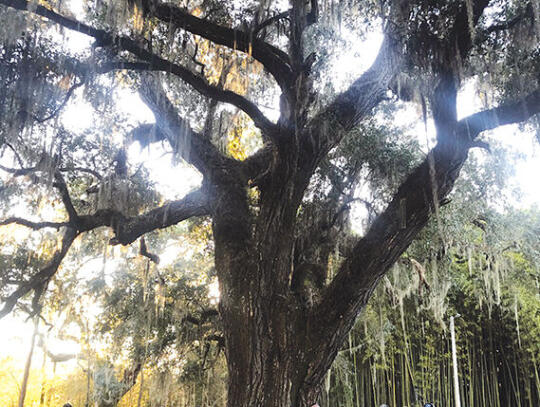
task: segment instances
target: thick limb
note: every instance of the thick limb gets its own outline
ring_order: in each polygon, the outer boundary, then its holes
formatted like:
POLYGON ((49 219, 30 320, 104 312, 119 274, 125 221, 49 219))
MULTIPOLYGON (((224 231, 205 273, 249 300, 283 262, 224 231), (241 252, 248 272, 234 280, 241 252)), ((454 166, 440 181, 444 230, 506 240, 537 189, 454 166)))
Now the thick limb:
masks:
MULTIPOLYGON (((274 133, 274 125, 264 115, 256 105, 242 96, 231 91, 227 91, 211 85, 203 78, 193 73, 185 67, 167 60, 152 52, 142 47, 134 40, 128 37, 116 35, 105 30, 97 29, 73 19, 61 15, 41 5, 32 6, 30 2, 23 0, 0 0, 0 4, 20 10, 30 10, 37 15, 44 17, 59 25, 95 38, 97 46, 115 46, 120 49, 128 51, 143 62, 111 62, 98 68, 98 72, 105 72, 115 69, 149 70, 169 72, 179 77, 199 92, 204 95, 225 103, 229 103, 242 110, 252 118, 255 124, 265 132, 274 133)), ((196 26, 202 25, 209 30, 212 26, 201 20, 196 26)), ((234 41, 234 30, 228 29, 231 33, 231 48, 234 41)))
MULTIPOLYGON (((342 264, 336 276, 324 292, 321 304, 312 311, 314 332, 324 332, 317 346, 325 348, 320 357, 314 359, 311 371, 317 372, 326 371, 346 334, 354 323, 359 312, 363 309, 380 279, 407 248, 421 229, 425 226, 431 215, 452 190, 461 168, 466 159, 473 140, 481 131, 495 127, 494 117, 501 115, 500 124, 516 123, 525 120, 540 111, 540 103, 537 90, 531 94, 519 100, 502 104, 497 108, 478 113, 447 126, 440 123, 439 128, 452 133, 439 136, 440 141, 427 157, 404 181, 385 210, 376 218, 368 232, 356 245, 351 254, 342 264)), ((314 377, 313 381, 317 382, 322 377, 314 377)))

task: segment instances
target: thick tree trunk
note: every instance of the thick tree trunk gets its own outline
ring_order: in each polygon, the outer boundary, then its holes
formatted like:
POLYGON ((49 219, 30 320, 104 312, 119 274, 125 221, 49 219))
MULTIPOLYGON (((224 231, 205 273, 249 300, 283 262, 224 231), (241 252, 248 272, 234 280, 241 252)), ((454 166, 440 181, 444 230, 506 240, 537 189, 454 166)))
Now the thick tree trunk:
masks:
POLYGON ((277 169, 274 181, 262 191, 258 212, 255 216, 248 204, 246 187, 231 181, 220 185, 227 185, 226 190, 217 188, 213 191, 214 199, 213 229, 215 245, 215 258, 221 293, 220 311, 225 339, 229 378, 228 397, 228 407, 273 406, 277 407, 310 406, 317 402, 322 382, 305 382, 312 358, 311 339, 307 336, 309 323, 308 310, 301 300, 291 289, 290 285, 295 237, 295 220, 300 199, 294 194, 295 188, 288 168, 277 169))
MULTIPOLYGON (((273 406, 277 407, 312 406, 318 399, 321 383, 305 383, 310 358, 308 358, 309 340, 306 336, 306 321, 299 302, 293 300, 284 292, 280 293, 274 292, 271 284, 266 284, 256 279, 250 279, 251 272, 247 268, 244 273, 245 283, 250 288, 245 295, 240 295, 235 302, 232 295, 220 305, 226 343, 229 379, 228 398, 228 406, 273 406)), ((263 273, 269 273, 276 270, 262 270, 260 262, 253 269, 263 273)))
MULTIPOLYGON (((285 161, 274 164, 271 177, 262 188, 258 208, 249 208, 246 186, 237 181, 238 176, 213 184, 213 223, 216 268, 220 284, 221 296, 220 311, 225 339, 229 378, 228 406, 310 407, 320 401, 325 376, 360 311, 364 308, 377 283, 427 222, 430 213, 451 190, 468 153, 467 140, 455 136, 442 140, 431 156, 411 174, 398 191, 392 202, 354 249, 356 254, 341 265, 342 271, 322 293, 323 299, 306 305, 290 285, 296 265, 294 259, 297 214, 310 172, 285 165, 291 162, 306 162, 294 156, 294 147, 289 147, 285 161), (405 202, 407 207, 404 217, 400 215, 405 202)), ((444 134, 455 134, 449 130, 444 134)))
MULTIPOLYGON (((157 76, 142 80, 141 95, 156 117, 156 126, 139 126, 158 140, 168 140, 174 152, 196 167, 204 176, 204 186, 182 199, 129 219, 111 209, 80 217, 72 203, 66 183, 58 171, 53 184, 60 194, 69 218, 68 222, 35 222, 14 218, 3 224, 17 223, 36 229, 67 226, 61 247, 48 265, 8 297, 0 317, 11 311, 21 297, 33 291, 39 296, 43 288, 55 273, 76 236, 102 226, 113 227, 115 236, 110 243, 128 244, 148 232, 170 226, 190 217, 212 215, 215 248, 215 261, 221 292, 220 314, 222 318, 229 372, 228 404, 232 407, 252 406, 309 407, 319 400, 324 377, 358 314, 366 304, 378 281, 405 250, 452 188, 469 149, 480 132, 500 126, 525 120, 540 110, 540 93, 538 89, 514 102, 480 112, 458 122, 456 105, 457 91, 473 41, 468 28, 478 22, 489 0, 474 1, 471 7, 458 7, 443 19, 449 24, 445 37, 430 43, 425 55, 408 42, 409 34, 432 37, 430 30, 407 30, 416 2, 398 2, 388 10, 384 41, 372 66, 322 110, 316 106, 311 71, 317 52, 307 55, 303 45, 306 27, 316 22, 319 12, 317 1, 293 0, 287 13, 289 54, 268 43, 254 33, 213 23, 211 18, 198 18, 182 8, 169 4, 157 4, 143 9, 161 22, 177 27, 215 43, 248 54, 262 64, 278 83, 282 92, 279 121, 271 122, 255 104, 241 95, 209 84, 203 77, 154 53, 134 39, 92 27, 25 0, 0 0, 0 4, 20 10, 30 11, 59 25, 93 37, 96 47, 110 47, 130 53, 138 62, 104 61, 97 70, 102 73, 117 69, 156 70, 173 74, 213 101, 229 103, 245 112, 262 132, 266 147, 242 163, 223 155, 206 134, 194 131, 169 99, 157 76), (438 144, 397 190, 390 204, 373 223, 370 229, 346 256, 334 278, 324 289, 319 300, 306 305, 292 284, 303 266, 326 268, 330 246, 320 249, 322 239, 297 239, 296 221, 307 186, 322 160, 338 145, 345 134, 357 126, 387 95, 388 89, 398 83, 396 75, 417 70, 433 79, 435 90, 428 98, 437 131, 438 144), (260 194, 256 207, 249 207, 248 186, 257 186, 260 194)), ((25 175, 37 171, 39 166, 13 170, 13 176, 25 175)), ((329 229, 334 222, 322 222, 326 227, 313 229, 313 235, 329 229)), ((135 383, 138 367, 126 382, 130 387, 135 383)), ((115 405, 124 392, 113 396, 107 407, 115 405)), ((399 95, 412 98, 413 90, 401 89, 399 95)), ((341 211, 336 206, 333 216, 336 220, 341 211)))
POLYGON ((299 301, 294 300, 290 301, 286 294, 268 295, 252 295, 256 293, 270 292, 273 288, 267 284, 257 284, 257 280, 247 281, 249 273, 246 269, 246 284, 250 285, 250 291, 233 305, 228 301, 222 303, 221 308, 226 345, 229 377, 228 406, 271 406, 280 407, 303 406, 309 407, 319 400, 325 370, 316 375, 309 371, 314 359, 322 356, 315 353, 308 335, 308 322, 299 301), (316 377, 317 381, 307 382, 307 377, 316 377))

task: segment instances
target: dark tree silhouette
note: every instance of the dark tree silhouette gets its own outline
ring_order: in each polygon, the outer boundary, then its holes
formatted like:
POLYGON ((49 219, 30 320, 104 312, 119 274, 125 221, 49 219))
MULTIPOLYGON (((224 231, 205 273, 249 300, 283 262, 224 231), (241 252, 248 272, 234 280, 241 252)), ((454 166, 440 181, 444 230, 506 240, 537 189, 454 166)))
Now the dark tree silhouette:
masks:
MULTIPOLYGON (((308 406, 320 402, 323 380, 344 340, 382 276, 387 272, 450 193, 471 148, 478 146, 477 138, 482 132, 507 124, 523 122, 540 111, 537 66, 524 92, 502 100, 497 106, 457 120, 456 96, 479 49, 515 27, 533 27, 537 17, 525 3, 516 2, 516 12, 505 21, 491 21, 484 16, 489 0, 447 1, 404 0, 380 3, 385 36, 374 64, 330 103, 318 109, 312 71, 316 55, 305 55, 306 32, 327 12, 317 1, 291 0, 288 9, 270 14, 260 7, 249 22, 239 25, 211 10, 210 2, 201 2, 207 17, 198 17, 174 3, 157 1, 129 2, 147 23, 173 28, 250 57, 262 65, 280 90, 280 116, 276 123, 269 119, 252 99, 211 83, 197 71, 158 51, 140 38, 81 22, 41 5, 23 0, 0 0, 3 12, 9 8, 39 16, 48 22, 93 37, 95 49, 108 49, 113 56, 94 67, 74 63, 74 73, 82 78, 118 70, 141 72, 140 94, 155 116, 156 124, 142 126, 133 133, 138 140, 165 140, 205 177, 200 188, 181 199, 130 217, 110 208, 88 214, 80 214, 70 195, 63 174, 78 171, 55 164, 52 183, 64 203, 68 218, 62 222, 34 222, 19 218, 5 219, 2 225, 17 223, 34 229, 55 228, 62 232, 62 242, 49 264, 25 280, 6 296, 0 316, 8 314, 22 297, 33 292, 38 299, 78 235, 103 227, 113 228, 112 244, 128 245, 146 233, 173 225, 193 217, 211 217, 217 270, 221 294, 219 309, 224 336, 229 375, 228 406, 308 406), (390 96, 410 102, 417 95, 411 73, 421 74, 430 87, 420 93, 425 112, 429 108, 436 126, 437 143, 424 160, 405 177, 384 210, 374 219, 364 237, 350 239, 335 277, 328 276, 329 257, 345 232, 349 196, 332 191, 318 213, 308 216, 308 189, 319 167, 350 133, 371 116, 374 109, 390 96), (195 131, 167 95, 160 77, 147 71, 163 71, 185 82, 200 94, 216 102, 227 103, 245 112, 260 131, 265 146, 243 161, 232 158, 219 150, 205 131, 195 131), (317 271, 320 291, 307 302, 290 284, 307 275, 306 267, 317 271), (248 193, 252 189, 259 191, 255 203, 248 193), (286 44, 286 51, 276 46, 286 44)), ((22 166, 18 169, 3 168, 15 177, 40 172, 38 166, 22 166)), ((358 170, 349 175, 359 177, 358 170)))

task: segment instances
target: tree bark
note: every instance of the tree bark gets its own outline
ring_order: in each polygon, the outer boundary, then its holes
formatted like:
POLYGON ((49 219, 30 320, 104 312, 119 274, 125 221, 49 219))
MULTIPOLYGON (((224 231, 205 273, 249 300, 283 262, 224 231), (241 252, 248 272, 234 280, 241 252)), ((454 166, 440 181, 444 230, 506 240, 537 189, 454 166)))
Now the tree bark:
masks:
POLYGON ((286 158, 274 162, 271 174, 262 186, 257 212, 248 206, 247 187, 240 182, 220 179, 211 196, 216 268, 221 292, 220 312, 223 324, 229 373, 228 406, 310 407, 321 400, 324 378, 358 315, 366 305, 379 280, 409 245, 440 203, 451 191, 467 155, 470 140, 467 134, 458 132, 458 121, 450 119, 451 123, 441 130, 439 144, 422 164, 409 175, 398 190, 384 213, 379 216, 365 236, 358 243, 351 254, 343 263, 338 274, 313 304, 306 304, 298 293, 291 289, 291 280, 296 266, 294 258, 297 215, 310 173, 287 164, 293 162, 303 162, 302 151, 291 144, 283 146, 281 154, 286 158), (401 218, 404 202, 407 209, 401 218))
MULTIPOLYGON (((317 1, 291 0, 287 53, 245 31, 196 17, 184 9, 168 3, 159 3, 144 10, 163 23, 171 24, 223 46, 248 54, 261 63, 276 81, 282 91, 279 121, 272 123, 254 103, 239 94, 213 86, 185 67, 163 58, 131 38, 93 27, 24 0, 0 0, 0 4, 20 10, 28 10, 59 25, 95 38, 95 47, 113 47, 131 54, 136 60, 110 61, 97 68, 96 74, 118 69, 170 72, 204 96, 230 104, 244 111, 261 131, 266 146, 243 163, 226 156, 203 134, 194 131, 167 96, 159 81, 144 80, 139 92, 156 117, 155 129, 160 140, 168 140, 174 152, 196 167, 204 177, 203 187, 181 199, 130 219, 110 209, 79 217, 61 175, 55 175, 55 183, 68 214, 68 222, 34 222, 17 218, 7 219, 0 224, 17 223, 34 229, 66 227, 62 247, 47 266, 8 297, 0 317, 10 312, 21 297, 32 291, 40 294, 56 271, 76 235, 104 226, 113 227, 115 236, 111 243, 128 244, 148 232, 173 225, 192 216, 211 216, 215 247, 215 264, 221 291, 220 313, 222 321, 229 376, 228 407, 310 407, 320 401, 324 378, 358 315, 366 305, 378 282, 406 249, 452 189, 474 140, 480 132, 505 124, 520 122, 540 111, 540 89, 515 101, 457 121, 456 99, 462 59, 467 58, 472 46, 468 25, 477 24, 489 0, 473 1, 471 17, 464 5, 453 9, 456 13, 445 20, 451 27, 445 38, 437 40, 434 51, 439 58, 427 66, 403 40, 403 29, 411 22, 411 10, 423 2, 398 2, 391 8, 381 49, 373 65, 321 111, 311 113, 315 91, 310 73, 315 54, 306 57, 303 41, 306 28, 317 20, 319 9, 317 1), (435 90, 427 99, 435 122, 438 143, 425 160, 403 181, 386 208, 375 220, 367 232, 346 255, 334 279, 310 302, 291 283, 299 278, 302 259, 312 261, 321 239, 298 239, 301 220, 299 213, 310 181, 329 152, 385 98, 396 77, 408 65, 430 74, 435 90), (256 185, 259 196, 254 206, 249 197, 250 191, 256 185)), ((325 248, 316 265, 327 275, 329 249, 325 248)), ((134 385, 140 365, 126 379, 126 392, 134 385)), ((34 172, 36 167, 10 171, 14 177, 34 172)), ((112 406, 126 393, 121 391, 114 399, 112 406)))

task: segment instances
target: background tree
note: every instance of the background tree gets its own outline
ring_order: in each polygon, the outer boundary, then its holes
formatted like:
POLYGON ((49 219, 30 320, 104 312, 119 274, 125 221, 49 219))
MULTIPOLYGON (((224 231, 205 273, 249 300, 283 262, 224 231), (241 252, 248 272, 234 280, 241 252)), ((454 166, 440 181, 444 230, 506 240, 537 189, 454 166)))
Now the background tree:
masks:
POLYGON ((13 166, 3 168, 14 180, 26 178, 3 192, 10 207, 31 183, 37 185, 28 202, 41 194, 53 202, 51 187, 64 206, 63 217, 56 221, 34 221, 7 213, 2 225, 18 224, 37 230, 56 228, 61 236, 48 261, 29 277, 14 279, 4 291, 3 316, 33 292, 33 312, 39 312, 40 299, 77 237, 105 226, 112 230, 111 244, 130 244, 145 234, 194 217, 207 216, 211 218, 216 271, 221 293, 219 309, 228 365, 228 406, 309 406, 319 400, 325 376, 354 323, 379 282, 430 219, 445 204, 471 148, 487 145, 476 140, 482 132, 507 124, 524 122, 540 110, 538 83, 538 5, 534 2, 461 1, 335 2, 302 1, 231 4, 203 0, 194 5, 155 1, 89 3, 85 23, 69 15, 64 4, 1 0, 5 31, 2 49, 3 119, 1 134, 5 156, 13 159, 13 166), (436 126, 436 144, 421 161, 398 154, 408 175, 393 178, 397 184, 363 236, 346 239, 348 206, 359 180, 375 181, 382 178, 372 165, 386 162, 372 156, 341 157, 334 154, 349 140, 367 142, 365 152, 392 151, 390 147, 377 151, 380 137, 370 135, 365 126, 386 100, 417 101, 436 126), (182 198, 160 205, 148 196, 144 177, 125 160, 128 139, 147 145, 154 141, 166 142, 172 152, 202 173, 201 187, 182 198), (341 93, 331 95, 322 86, 329 77, 322 57, 343 27, 356 32, 378 21, 385 36, 374 64, 341 93), (143 123, 128 134, 114 106, 111 89, 115 82, 113 71, 129 71, 120 81, 136 88, 156 119, 154 124, 143 123), (86 134, 74 134, 53 120, 69 98, 82 86, 102 119, 86 134), (473 76, 489 91, 486 109, 458 121, 456 101, 459 88, 473 76), (228 105, 245 113, 259 131, 262 147, 238 153, 238 132, 229 133, 228 105), (77 55, 53 34, 57 28, 82 33, 94 41, 91 49, 77 55), (274 94, 279 101, 279 119, 270 121, 261 105, 274 94), (338 247, 343 258, 329 276, 330 253, 338 247), (505 68, 484 76, 484 72, 495 65, 505 68))
POLYGON ((538 329, 538 236, 531 232, 537 229, 538 208, 524 211, 502 210, 499 202, 494 206, 491 196, 502 196, 506 188, 505 168, 498 168, 491 160, 501 163, 495 150, 481 165, 476 159, 467 163, 457 191, 453 196, 453 205, 444 206, 436 219, 425 228, 378 287, 332 367, 326 386, 329 405, 415 405, 427 401, 440 405, 452 404, 454 399, 452 384, 452 365, 448 327, 449 316, 460 314, 456 320, 461 399, 470 406, 511 405, 532 406, 539 402, 540 388, 536 378, 538 351, 536 340, 531 337, 538 329), (499 181, 486 180, 484 170, 499 181))

